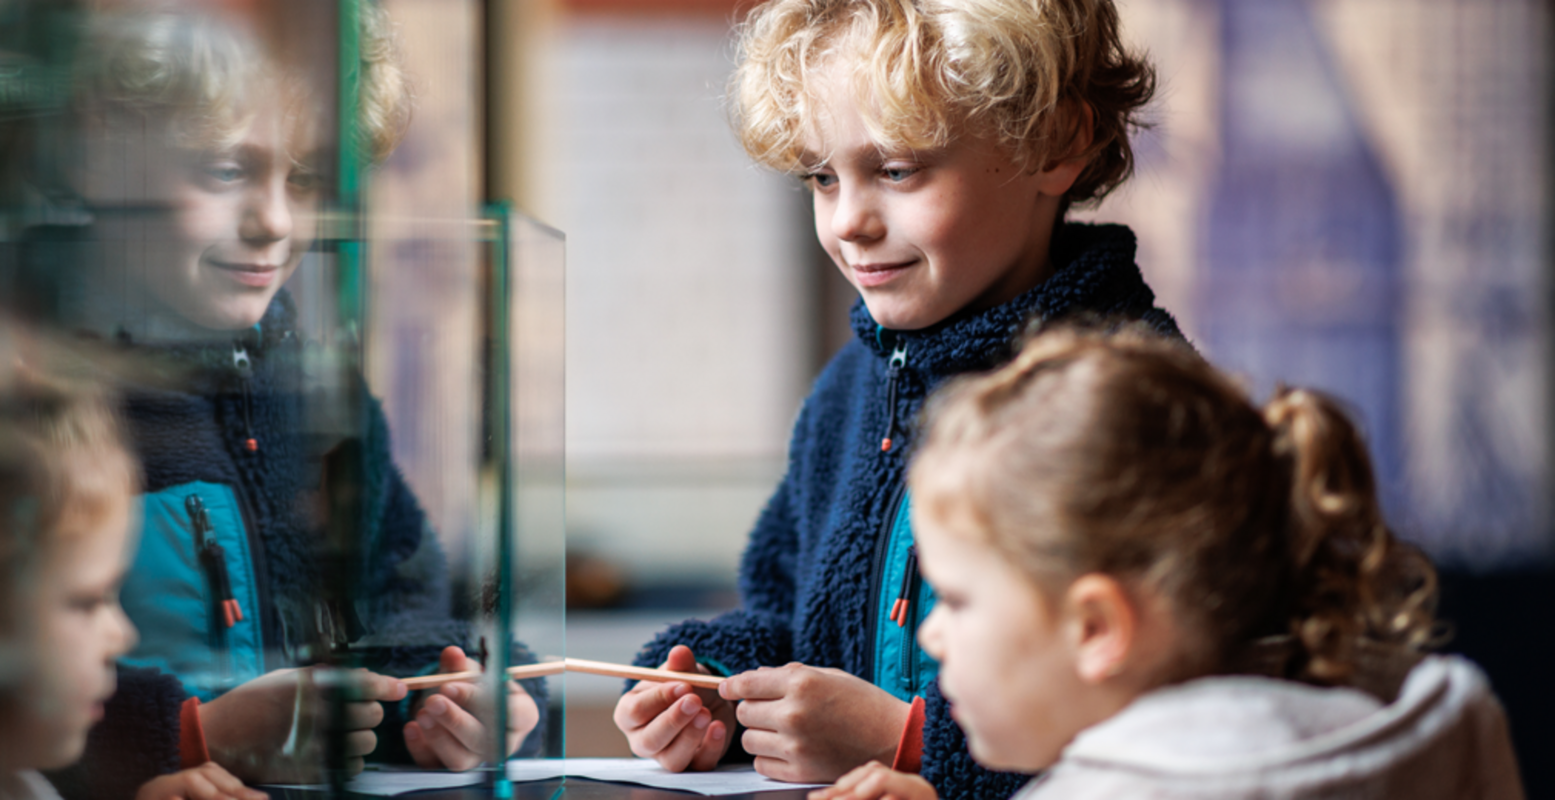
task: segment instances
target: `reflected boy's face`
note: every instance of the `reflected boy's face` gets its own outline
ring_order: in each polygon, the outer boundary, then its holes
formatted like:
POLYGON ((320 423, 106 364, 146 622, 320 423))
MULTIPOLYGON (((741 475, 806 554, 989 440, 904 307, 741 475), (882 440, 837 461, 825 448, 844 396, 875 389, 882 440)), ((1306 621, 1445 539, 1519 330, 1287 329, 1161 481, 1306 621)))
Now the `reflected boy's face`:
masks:
POLYGON ((105 135, 90 139, 86 196, 98 218, 93 233, 103 242, 109 278, 123 274, 128 292, 150 301, 145 313, 171 314, 198 327, 211 330, 234 330, 254 326, 313 242, 320 189, 317 173, 293 159, 297 148, 282 113, 269 108, 259 113, 233 147, 213 150, 193 150, 147 135, 105 135))
POLYGON ((866 127, 846 73, 835 63, 819 71, 817 124, 805 135, 803 160, 813 192, 816 233, 825 251, 862 296, 875 321, 890 329, 913 330, 931 326, 963 310, 979 310, 1009 301, 1046 278, 1049 240, 1066 182, 1054 196, 1052 175, 1023 170, 991 139, 962 135, 946 148, 927 152, 891 152, 882 148, 866 127))
MULTIPOLYGON (((5 720, 0 729, 0 748, 7 752, 0 762, 12 768, 50 769, 68 765, 82 755, 88 730, 103 715, 103 705, 116 689, 115 660, 133 646, 138 635, 118 603, 118 589, 129 564, 131 495, 127 486, 89 513, 66 513, 59 530, 47 534, 46 550, 30 595, 21 606, 24 613, 21 637, 31 668, 15 705, 23 720, 5 720)), ((85 471, 104 467, 90 463, 86 454, 78 454, 72 467, 85 471)))

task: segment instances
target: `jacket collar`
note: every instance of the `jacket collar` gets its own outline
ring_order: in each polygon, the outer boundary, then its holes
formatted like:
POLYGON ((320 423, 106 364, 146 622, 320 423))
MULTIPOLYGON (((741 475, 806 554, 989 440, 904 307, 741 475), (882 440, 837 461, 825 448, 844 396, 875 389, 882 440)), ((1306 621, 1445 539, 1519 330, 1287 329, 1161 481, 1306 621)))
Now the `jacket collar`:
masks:
POLYGON ((1008 357, 1010 345, 1032 318, 1055 319, 1077 311, 1091 311, 1102 314, 1148 309, 1155 301, 1135 262, 1136 237, 1126 226, 1066 223, 1056 229, 1050 255, 1055 270, 1047 280, 1005 304, 971 314, 958 314, 932 327, 915 331, 896 331, 879 327, 860 298, 852 307, 849 319, 857 337, 879 357, 888 359, 898 344, 906 344, 908 353, 907 367, 938 376, 989 368, 1008 357))

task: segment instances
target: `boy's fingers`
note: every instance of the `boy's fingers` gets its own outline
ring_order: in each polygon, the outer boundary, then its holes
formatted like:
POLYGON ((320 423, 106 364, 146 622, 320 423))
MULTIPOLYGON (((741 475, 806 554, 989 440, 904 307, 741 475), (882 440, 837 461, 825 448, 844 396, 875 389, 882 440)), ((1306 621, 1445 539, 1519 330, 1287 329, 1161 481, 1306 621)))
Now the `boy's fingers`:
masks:
POLYGON ((709 725, 693 757, 689 769, 696 771, 710 771, 717 766, 727 748, 726 741, 728 734, 727 728, 723 722, 714 720, 709 725))
POLYGON ((724 680, 720 685, 718 690, 721 697, 730 700, 771 700, 780 699, 786 695, 791 675, 790 670, 763 668, 738 674, 724 680))
POLYGON ((364 730, 370 730, 378 726, 383 720, 385 711, 379 702, 354 702, 345 704, 343 723, 347 730, 357 731, 364 730))
POLYGON ((344 742, 344 754, 348 757, 364 756, 372 753, 376 746, 376 734, 371 730, 357 730, 346 734, 344 742))
POLYGON ((698 714, 663 748, 656 753, 654 757, 666 770, 673 772, 685 771, 691 764, 704 737, 711 715, 704 711, 698 714))
MULTIPOLYGON (((445 731, 468 751, 475 752, 484 746, 485 738, 485 729, 482 723, 466 709, 442 696, 435 696, 428 699, 418 716, 418 724, 422 718, 430 719, 434 727, 445 731)), ((422 724, 424 730, 429 726, 422 724)))
POLYGON ((186 795, 197 800, 213 800, 220 793, 217 788, 199 769, 189 773, 185 782, 186 795))
POLYGON ((423 727, 422 732, 439 765, 454 771, 465 771, 478 765, 481 759, 462 744, 446 729, 440 726, 429 729, 423 727))
POLYGON ((631 738, 634 742, 634 747, 642 750, 639 754, 648 757, 654 757, 670 745, 703 709, 701 701, 695 694, 688 693, 680 698, 652 721, 635 731, 631 738))
POLYGON ((456 646, 450 646, 444 648, 439 657, 439 672, 444 673, 450 673, 480 669, 480 664, 466 656, 462 649, 456 646))
POLYGON ((423 768, 432 768, 440 765, 423 730, 416 721, 410 721, 404 725, 402 731, 407 749, 416 765, 423 768))
POLYGON ((741 742, 746 751, 754 756, 763 756, 783 760, 787 760, 794 757, 789 748, 788 738, 770 731, 747 728, 742 735, 741 742))
POLYGON ((354 669, 350 675, 355 687, 355 698, 360 701, 396 701, 404 698, 408 692, 408 688, 399 678, 377 674, 364 669, 354 669))
POLYGON ((735 705, 735 715, 738 722, 748 728, 769 731, 781 730, 782 716, 782 703, 778 701, 760 700, 747 700, 735 705))
POLYGON ((693 651, 685 645, 675 645, 670 651, 661 667, 663 669, 682 672, 699 672, 693 651))
POLYGON ((691 688, 687 683, 652 684, 648 689, 642 688, 650 684, 641 683, 618 702, 615 714, 615 721, 622 730, 630 733, 651 723, 670 710, 675 702, 691 694, 691 688))

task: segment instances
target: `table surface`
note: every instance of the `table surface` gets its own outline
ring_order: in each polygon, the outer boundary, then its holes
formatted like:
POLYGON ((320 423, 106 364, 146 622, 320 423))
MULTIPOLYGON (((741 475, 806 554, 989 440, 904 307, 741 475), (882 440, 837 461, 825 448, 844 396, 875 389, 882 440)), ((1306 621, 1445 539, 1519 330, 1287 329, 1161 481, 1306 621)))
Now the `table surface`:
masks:
MULTIPOLYGON (((587 779, 570 777, 561 779, 513 784, 513 800, 554 800, 559 797, 574 800, 685 800, 704 796, 693 793, 667 790, 628 784, 599 782, 587 779)), ((493 797, 488 789, 474 787, 425 791, 399 796, 416 800, 475 800, 493 797)), ((732 800, 802 800, 808 795, 808 789, 785 790, 718 796, 732 800)), ((273 800, 320 800, 326 793, 310 790, 266 788, 273 800)), ((365 797, 360 795, 348 795, 353 798, 365 797)))

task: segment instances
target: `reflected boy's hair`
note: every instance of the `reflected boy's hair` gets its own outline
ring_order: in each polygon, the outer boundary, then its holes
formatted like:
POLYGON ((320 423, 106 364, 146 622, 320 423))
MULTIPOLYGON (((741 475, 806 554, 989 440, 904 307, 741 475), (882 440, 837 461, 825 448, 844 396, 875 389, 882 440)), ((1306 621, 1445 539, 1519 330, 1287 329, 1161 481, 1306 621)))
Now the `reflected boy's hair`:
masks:
MULTIPOLYGON (((55 540, 62 532, 87 528, 101 515, 139 489, 139 469, 127 446, 108 390, 89 376, 102 365, 86 355, 0 318, 0 656, 10 654, 7 641, 24 621, 15 617, 45 552, 62 543, 55 540)), ((9 659, 0 658, 0 687, 4 687, 14 665, 9 659)))
POLYGON ((1140 326, 1113 332, 1061 328, 1033 337, 1010 364, 989 374, 959 379, 933 397, 926 412, 926 434, 909 473, 916 499, 928 513, 950 513, 952 504, 973 514, 980 534, 1051 597, 1084 573, 1100 572, 1151 588, 1166 598, 1190 639, 1165 681, 1219 672, 1266 671, 1322 685, 1375 680, 1357 669, 1362 663, 1404 661, 1434 641, 1435 572, 1423 553, 1395 538, 1381 515, 1371 463, 1361 434, 1334 400, 1314 391, 1282 390, 1259 409, 1236 383, 1179 342, 1162 339, 1140 326))
POLYGON ((1006 146, 1023 169, 1037 171, 1076 155, 1090 160, 1066 196, 1071 203, 1100 199, 1129 176, 1134 161, 1127 134, 1155 89, 1151 66, 1122 46, 1117 13, 1110 0, 773 0, 754 10, 739 28, 740 61, 730 91, 736 130, 745 148, 757 161, 783 171, 800 172, 803 137, 821 111, 815 97, 817 73, 839 58, 850 66, 859 109, 872 136, 884 147, 910 150, 943 147, 965 132, 992 137, 1006 146), (1090 144, 1078 147, 1088 126, 1090 144))
MULTIPOLYGON (((324 104, 334 101, 319 95, 303 65, 285 65, 254 29, 258 27, 211 11, 131 10, 85 12, 70 78, 67 128, 93 123, 109 128, 125 125, 146 125, 182 148, 219 150, 233 145, 242 135, 262 103, 281 104, 294 131, 304 130, 326 117, 324 104)), ((362 3, 359 68, 361 86, 355 130, 358 149, 376 163, 386 159, 402 138, 411 117, 412 98, 398 37, 390 19, 376 2, 362 3)), ((75 155, 69 151, 53 152, 47 175, 34 175, 46 192, 59 188, 75 155)), ((69 142, 69 136, 54 139, 42 129, 35 131, 32 146, 45 153, 69 142)))

